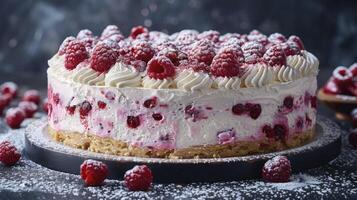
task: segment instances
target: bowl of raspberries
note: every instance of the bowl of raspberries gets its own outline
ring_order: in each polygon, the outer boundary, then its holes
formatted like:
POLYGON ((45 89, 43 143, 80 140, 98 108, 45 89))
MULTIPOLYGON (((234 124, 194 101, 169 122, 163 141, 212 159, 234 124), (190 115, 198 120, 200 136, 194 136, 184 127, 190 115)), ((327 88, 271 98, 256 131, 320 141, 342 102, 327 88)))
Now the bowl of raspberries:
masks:
POLYGON ((350 115, 352 110, 357 107, 357 63, 353 63, 350 67, 340 66, 334 69, 332 75, 322 89, 319 90, 318 95, 318 99, 324 103, 330 108, 336 112, 336 117, 340 119, 350 119, 350 115))

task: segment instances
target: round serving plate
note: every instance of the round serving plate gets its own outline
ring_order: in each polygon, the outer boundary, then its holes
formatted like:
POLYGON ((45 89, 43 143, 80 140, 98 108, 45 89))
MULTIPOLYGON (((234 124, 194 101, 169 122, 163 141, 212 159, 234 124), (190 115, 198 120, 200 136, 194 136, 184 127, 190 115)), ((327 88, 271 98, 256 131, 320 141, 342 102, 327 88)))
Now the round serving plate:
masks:
POLYGON ((322 116, 318 116, 316 130, 316 135, 311 142, 303 146, 292 149, 271 153, 238 157, 201 159, 171 159, 130 157, 110 155, 86 151, 69 147, 56 142, 50 139, 47 129, 47 122, 45 119, 36 121, 28 126, 25 132, 25 152, 29 159, 41 165, 54 170, 75 174, 79 174, 80 166, 85 159, 93 159, 101 161, 107 164, 109 169, 109 178, 114 179, 122 179, 125 172, 130 169, 135 165, 141 164, 145 164, 149 166, 155 176, 155 182, 185 183, 192 182, 204 182, 227 181, 256 178, 260 176, 262 167, 266 160, 278 155, 284 155, 288 157, 291 162, 293 172, 297 172, 322 165, 327 163, 335 158, 339 155, 341 146, 341 131, 336 123, 322 116))

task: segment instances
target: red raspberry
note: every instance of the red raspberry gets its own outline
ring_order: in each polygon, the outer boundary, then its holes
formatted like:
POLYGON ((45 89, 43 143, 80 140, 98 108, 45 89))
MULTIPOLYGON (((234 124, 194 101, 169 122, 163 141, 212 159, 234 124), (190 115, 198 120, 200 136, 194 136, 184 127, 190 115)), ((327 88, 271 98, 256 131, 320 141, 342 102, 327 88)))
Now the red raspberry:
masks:
POLYGON ((140 117, 138 116, 127 116, 127 123, 128 127, 133 128, 138 128, 136 127, 140 126, 140 117))
POLYGON ((102 101, 99 101, 97 102, 98 108, 103 109, 105 109, 107 104, 106 103, 102 101))
POLYGON ((117 57, 118 56, 116 52, 104 43, 99 43, 101 44, 97 44, 93 51, 92 56, 90 59, 90 65, 92 69, 98 72, 105 72, 109 70, 111 66, 115 64, 117 57))
POLYGON ((137 36, 144 33, 148 33, 149 32, 148 29, 142 26, 135 26, 137 27, 133 27, 131 30, 131 32, 130 37, 134 39, 136 39, 137 36))
POLYGON ((269 42, 267 36, 266 36, 258 31, 256 30, 252 30, 254 31, 251 31, 249 35, 247 37, 248 40, 251 41, 255 41, 263 45, 264 46, 266 46, 269 42))
POLYGON ((7 110, 5 117, 6 123, 7 123, 9 127, 14 129, 19 128, 21 124, 24 120, 25 118, 25 114, 23 110, 19 108, 11 108, 7 110))
POLYGON ((275 136, 273 128, 269 125, 264 125, 262 129, 262 131, 265 135, 267 138, 275 138, 275 136))
POLYGON ((66 47, 67 47, 70 42, 76 40, 76 38, 72 36, 66 38, 65 39, 62 43, 59 49, 58 54, 61 55, 65 54, 66 47))
POLYGON ((254 64, 258 63, 261 57, 263 57, 264 51, 264 47, 262 44, 255 41, 251 41, 243 44, 242 49, 242 50, 244 54, 245 62, 249 64, 254 64))
POLYGON ((212 30, 208 30, 210 31, 205 31, 199 34, 197 35, 199 36, 197 36, 199 40, 207 39, 214 43, 218 43, 219 41, 220 33, 218 31, 212 30))
POLYGON ((19 153, 17 149, 17 148, 8 141, 4 141, 0 143, 0 162, 1 162, 6 166, 12 166, 16 164, 19 160, 21 157, 20 151, 19 153))
POLYGON ((161 56, 157 56, 159 57, 155 57, 148 62, 147 71, 148 76, 151 78, 156 79, 163 79, 173 77, 175 74, 175 69, 173 63, 167 57, 161 56))
POLYGON ((43 103, 42 107, 44 111, 44 112, 48 113, 49 109, 48 97, 47 99, 46 97, 43 101, 43 103))
POLYGON ((300 50, 304 50, 304 48, 305 50, 304 45, 302 41, 298 36, 292 35, 291 35, 288 40, 296 43, 296 44, 299 48, 300 50))
POLYGON ((280 33, 275 33, 271 34, 268 38, 268 40, 272 43, 276 44, 279 43, 283 43, 287 41, 286 37, 280 33))
POLYGON ((276 141, 277 140, 284 140, 288 133, 288 130, 286 126, 281 124, 275 124, 273 128, 276 141))
MULTIPOLYGON (((245 109, 249 111, 249 116, 253 119, 255 120, 256 119, 259 117, 262 111, 260 104, 254 104, 245 109)), ((248 105, 250 104, 246 104, 246 106, 248 105)))
POLYGON ((156 113, 152 114, 153 119, 157 121, 161 121, 163 118, 163 116, 159 113, 156 113))
POLYGON ((0 87, 0 93, 4 95, 7 94, 11 95, 12 98, 16 97, 18 88, 17 85, 13 82, 7 82, 3 83, 0 87))
POLYGON ((211 41, 207 39, 203 39, 198 41, 193 44, 193 48, 191 50, 191 59, 196 60, 199 62, 202 62, 208 65, 210 65, 215 54, 214 47, 211 41))
POLYGON ((357 129, 353 129, 350 133, 348 139, 349 139, 349 143, 351 144, 353 148, 357 149, 357 129))
POLYGON ((220 35, 219 41, 222 43, 226 42, 231 39, 240 39, 241 35, 237 33, 227 33, 225 34, 221 36, 220 35))
POLYGON ((229 39, 225 41, 224 41, 220 44, 220 48, 230 47, 231 48, 238 48, 242 46, 243 44, 244 46, 245 41, 238 38, 233 37, 229 39))
POLYGON ((90 30, 86 29, 82 29, 84 30, 80 30, 77 35, 76 38, 80 40, 83 39, 88 38, 92 38, 93 36, 93 34, 90 30))
POLYGON ((351 94, 349 90, 349 88, 352 84, 353 86, 353 76, 351 72, 346 67, 340 66, 341 67, 337 67, 333 72, 333 79, 337 86, 341 91, 342 93, 347 95, 351 94))
POLYGON ((354 78, 356 78, 357 76, 357 63, 352 64, 349 68, 350 73, 351 72, 354 78))
POLYGON ((131 52, 136 59, 141 60, 145 62, 147 62, 154 56, 155 52, 154 50, 148 42, 142 41, 137 41, 139 42, 134 42, 133 46, 131 48, 131 52))
POLYGON ((286 56, 300 55, 300 50, 298 46, 297 46, 295 42, 288 41, 284 43, 282 43, 280 44, 286 56))
POLYGON ((127 171, 124 176, 124 182, 127 188, 131 191, 147 191, 150 187, 153 181, 153 176, 151 170, 145 165, 138 165, 136 166, 130 170, 127 171))
POLYGON ((237 104, 233 106, 232 109, 232 113, 236 115, 241 115, 245 113, 246 112, 245 108, 243 104, 237 104))
POLYGON ((241 72, 240 68, 244 61, 244 58, 242 50, 240 48, 236 49, 228 48, 222 48, 213 59, 210 70, 211 72, 214 76, 223 77, 228 77, 239 76, 241 72))
POLYGON ((157 103, 157 97, 153 97, 153 98, 148 99, 144 101, 143 106, 147 108, 152 108, 156 107, 157 103))
MULTIPOLYGON (((179 46, 177 47, 183 47, 183 46, 192 44, 193 42, 197 40, 198 32, 194 30, 182 30, 182 31, 178 33, 177 37, 175 39, 175 44, 179 46)), ((182 50, 181 48, 180 50, 182 50)))
POLYGON ((31 89, 33 90, 29 90, 24 93, 22 100, 25 101, 29 101, 35 103, 36 105, 40 105, 39 104, 41 100, 41 98, 39 92, 37 90, 31 89))
POLYGON ((292 109, 293 108, 294 98, 292 96, 288 96, 284 98, 283 105, 288 109, 292 109))
POLYGON ((96 38, 82 38, 84 39, 80 39, 79 41, 84 44, 85 47, 87 52, 90 52, 88 53, 92 52, 93 48, 97 43, 98 42, 96 38))
POLYGON ((80 115, 82 118, 88 115, 91 110, 92 110, 92 106, 91 105, 88 101, 84 101, 80 106, 80 110, 79 111, 80 115))
POLYGON ((24 101, 19 103, 18 107, 24 111, 26 119, 27 118, 32 118, 35 113, 37 112, 38 108, 38 107, 35 103, 28 101, 24 101))
POLYGON ((270 182, 288 182, 290 178, 291 172, 291 166, 290 162, 287 157, 283 156, 276 156, 265 163, 262 169, 262 176, 265 181, 270 182))
MULTIPOLYGON (((67 113, 70 115, 73 115, 76 109, 76 108, 75 104, 74 106, 67 105, 65 108, 67 113)), ((81 115, 82 119, 83 117, 84 116, 86 115, 81 115)))
POLYGON ((83 43, 79 41, 75 40, 70 42, 69 42, 66 48, 65 53, 65 65, 66 69, 71 70, 75 69, 77 65, 83 61, 87 58, 88 58, 88 54, 85 47, 84 43, 83 43))
POLYGON ((84 180, 86 186, 98 186, 102 185, 105 179, 107 178, 108 174, 108 169, 107 165, 102 162, 89 159, 83 162, 80 167, 80 173, 82 180, 84 180))
POLYGON ((340 88, 339 89, 335 82, 333 77, 332 76, 323 88, 323 92, 327 94, 333 94, 331 95, 341 94, 342 92, 340 88))
MULTIPOLYGON (((161 51, 158 52, 158 56, 164 56, 170 59, 172 63, 176 66, 178 66, 182 60, 187 60, 187 55, 179 50, 178 50, 176 46, 172 44, 172 46, 164 47, 163 47, 161 51)), ((160 50, 160 47, 159 48, 160 50)))
POLYGON ((119 29, 116 25, 108 25, 103 31, 100 38, 102 39, 102 40, 112 36, 115 35, 122 35, 122 34, 119 29))
POLYGON ((263 59, 271 66, 282 66, 286 65, 286 56, 283 49, 282 49, 281 45, 278 44, 271 46, 265 53, 263 57, 263 59))

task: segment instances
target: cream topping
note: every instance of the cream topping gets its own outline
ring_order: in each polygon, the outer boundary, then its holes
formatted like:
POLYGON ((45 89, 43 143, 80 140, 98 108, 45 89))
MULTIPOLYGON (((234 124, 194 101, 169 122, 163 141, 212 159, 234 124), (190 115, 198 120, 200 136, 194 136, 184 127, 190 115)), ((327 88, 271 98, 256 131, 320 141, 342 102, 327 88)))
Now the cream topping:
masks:
POLYGON ((105 76, 105 85, 108 86, 116 87, 120 88, 125 87, 137 87, 141 86, 141 79, 140 72, 138 72, 133 66, 122 64, 124 63, 116 63, 105 76))
POLYGON ((275 72, 275 80, 279 82, 287 82, 295 80, 299 78, 300 77, 298 72, 292 67, 285 65, 284 65, 280 67, 277 66, 273 67, 273 69, 275 72))
POLYGON ((170 79, 165 79, 159 80, 161 79, 153 79, 148 76, 145 76, 143 79, 143 80, 142 84, 144 88, 159 89, 166 89, 173 85, 173 81, 170 79))
POLYGON ((309 75, 317 75, 319 70, 319 60, 311 53, 305 50, 303 51, 302 52, 305 58, 306 59, 309 66, 309 75))
POLYGON ((287 59, 287 65, 292 67, 296 69, 302 76, 304 76, 308 75, 310 70, 309 68, 309 64, 305 58, 304 56, 298 55, 294 55, 292 56, 288 56, 287 59))
POLYGON ((203 89, 210 88, 213 82, 213 80, 208 76, 210 75, 200 72, 195 72, 192 70, 188 70, 186 69, 179 74, 175 80, 177 88, 182 89, 186 91, 192 91, 199 90, 203 89))
POLYGON ((94 70, 88 66, 77 66, 77 67, 73 72, 73 81, 76 82, 91 85, 103 86, 105 84, 104 79, 105 81, 105 74, 103 73, 99 73, 94 70))
POLYGON ((239 89, 241 84, 241 81, 239 77, 219 77, 215 78, 213 86, 215 88, 231 89, 235 90, 239 89))
POLYGON ((271 70, 269 68, 266 64, 262 63, 258 63, 258 64, 251 66, 248 67, 242 78, 243 80, 243 84, 247 87, 261 87, 265 85, 267 85, 273 82, 274 78, 274 72, 271 70))

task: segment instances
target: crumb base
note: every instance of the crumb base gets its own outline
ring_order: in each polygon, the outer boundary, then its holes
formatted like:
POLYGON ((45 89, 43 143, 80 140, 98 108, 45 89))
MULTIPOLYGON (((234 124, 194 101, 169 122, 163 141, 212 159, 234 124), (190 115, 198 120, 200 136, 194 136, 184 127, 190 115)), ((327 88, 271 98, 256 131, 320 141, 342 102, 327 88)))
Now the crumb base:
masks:
POLYGON ((74 132, 57 131, 48 126, 48 131, 52 139, 65 145, 80 149, 91 151, 93 152, 123 156, 147 157, 154 158, 184 159, 193 158, 214 158, 231 157, 265 153, 274 152, 301 146, 312 140, 315 134, 315 128, 302 133, 296 133, 290 136, 284 141, 280 141, 264 139, 259 141, 238 141, 230 144, 218 145, 204 145, 181 149, 175 149, 161 150, 145 148, 141 148, 130 145, 125 142, 108 138, 95 136, 90 134, 85 134, 74 132))

